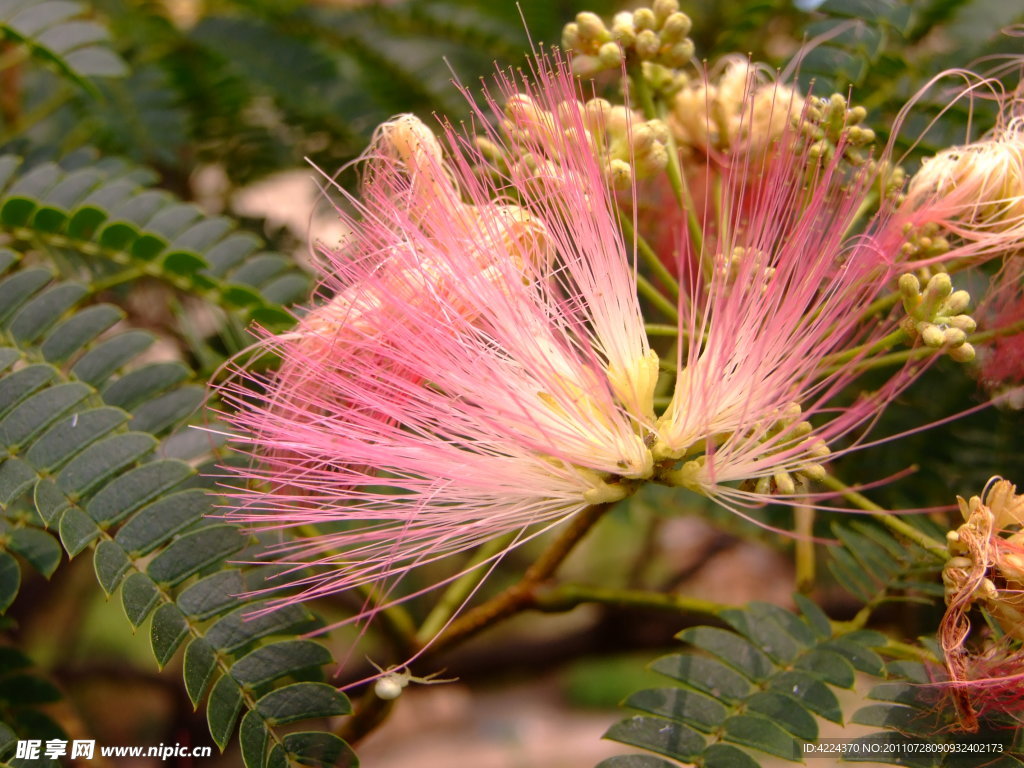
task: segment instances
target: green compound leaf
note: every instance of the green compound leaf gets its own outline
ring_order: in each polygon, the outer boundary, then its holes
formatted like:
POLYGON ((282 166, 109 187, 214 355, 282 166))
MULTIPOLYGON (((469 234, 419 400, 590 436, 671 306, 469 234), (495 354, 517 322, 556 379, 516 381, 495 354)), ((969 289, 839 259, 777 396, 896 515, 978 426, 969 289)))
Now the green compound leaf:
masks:
POLYGON ((331 686, 323 683, 301 682, 279 688, 264 696, 257 702, 256 711, 268 724, 286 724, 308 719, 349 714, 351 710, 347 698, 331 686))
POLYGON ((21 583, 21 570, 16 560, 8 553, 0 551, 0 613, 6 612, 17 596, 21 583))
MULTIPOLYGON (((677 638, 693 647, 691 651, 663 656, 652 663, 650 668, 676 681, 677 686, 641 690, 628 697, 623 706, 646 713, 620 722, 609 730, 605 737, 689 764, 735 768, 759 765, 761 758, 803 762, 803 742, 818 739, 817 717, 842 723, 842 710, 832 687, 847 688, 853 685, 856 671, 882 674, 881 658, 870 648, 886 644, 886 637, 871 631, 847 631, 842 624, 833 625, 819 608, 799 598, 800 615, 767 603, 754 603, 744 608, 725 610, 719 615, 734 628, 694 627, 679 633, 677 638)), ((600 765, 628 765, 641 757, 633 755, 600 765)))
MULTIPOLYGON (((16 269, 0 281, 0 602, 5 611, 18 596, 24 566, 50 576, 63 562, 61 547, 72 557, 94 546, 93 564, 99 585, 109 597, 118 592, 130 627, 137 628, 150 619, 150 639, 157 666, 165 666, 184 647, 183 671, 187 693, 197 706, 206 698, 207 718, 215 741, 224 748, 243 719, 242 747, 246 768, 266 768, 270 765, 356 765, 354 754, 338 737, 313 730, 290 734, 298 722, 340 716, 351 711, 346 697, 322 681, 324 666, 332 663, 327 648, 296 635, 323 626, 305 607, 287 606, 271 611, 245 594, 266 577, 261 569, 227 562, 254 541, 236 526, 208 518, 217 501, 189 463, 161 457, 204 395, 189 368, 179 363, 138 363, 154 336, 143 331, 116 329, 124 313, 108 305, 78 306, 91 298, 88 285, 56 280, 48 270, 16 269)), ((0 224, 60 234, 62 253, 69 253, 72 228, 92 245, 119 240, 133 259, 149 259, 155 271, 165 267, 190 280, 176 285, 216 292, 216 282, 203 273, 217 269, 247 291, 247 301, 264 312, 275 309, 257 285, 242 285, 245 280, 270 286, 291 275, 278 257, 254 256, 248 238, 231 234, 223 219, 205 219, 191 206, 179 205, 165 195, 133 195, 134 186, 110 183, 101 170, 72 173, 53 165, 38 167, 19 177, 3 174, 17 165, 0 159, 0 183, 7 195, 0 204, 0 224), (190 248, 217 248, 232 264, 190 255, 190 248)), ((61 737, 60 730, 41 712, 20 709, 12 733, 61 737)), ((43 701, 43 687, 0 673, 0 684, 20 688, 31 701, 43 701)), ((207 441, 187 455, 198 463, 208 461, 213 444, 207 441)), ((16 266, 18 253, 0 248, 0 269, 16 266)), ((9 232, 16 242, 23 230, 9 232)))

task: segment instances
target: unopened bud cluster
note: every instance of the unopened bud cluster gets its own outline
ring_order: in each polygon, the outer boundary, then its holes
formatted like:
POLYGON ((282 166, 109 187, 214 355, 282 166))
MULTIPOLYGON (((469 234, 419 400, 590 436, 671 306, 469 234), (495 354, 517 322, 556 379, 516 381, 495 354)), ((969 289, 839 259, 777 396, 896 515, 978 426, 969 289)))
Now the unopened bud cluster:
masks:
POLYGON ((580 76, 591 76, 601 71, 621 67, 624 57, 632 61, 649 62, 671 68, 683 67, 694 55, 694 44, 687 36, 692 26, 689 17, 680 12, 677 0, 655 0, 652 6, 616 14, 610 29, 598 15, 590 12, 580 12, 574 21, 564 27, 562 37, 563 48, 573 52, 573 71, 580 76))
POLYGON ((690 82, 673 96, 669 125, 678 144, 683 148, 709 154, 711 150, 733 154, 744 153, 751 157, 750 167, 759 167, 758 158, 791 127, 803 110, 804 99, 792 88, 769 80, 744 58, 732 58, 727 61, 721 75, 713 81, 705 80, 690 82))
MULTIPOLYGON (((584 103, 573 101, 563 102, 558 108, 568 114, 557 116, 539 106, 528 95, 518 94, 506 102, 506 117, 502 127, 512 141, 531 149, 545 148, 549 153, 560 146, 575 152, 581 146, 589 145, 601 162, 607 178, 615 187, 628 187, 634 178, 645 178, 663 170, 668 162, 668 129, 661 120, 645 120, 627 107, 612 104, 603 99, 592 99, 584 103), (559 126, 572 125, 569 135, 555 136, 559 126), (582 123, 582 131, 577 130, 582 123)), ((558 157, 538 158, 536 152, 527 151, 520 162, 537 164, 548 162, 558 164, 558 157)))
POLYGON ((967 335, 975 330, 976 324, 971 316, 964 313, 970 303, 970 296, 966 290, 954 290, 948 273, 933 274, 922 291, 920 280, 914 274, 906 273, 900 277, 898 284, 904 308, 908 314, 901 322, 901 329, 912 338, 919 338, 927 346, 946 349, 949 356, 957 362, 968 362, 974 359, 975 351, 972 345, 966 341, 967 335))
POLYGON ((903 231, 907 239, 901 248, 902 255, 909 259, 926 259, 942 255, 949 251, 950 245, 946 237, 942 236, 938 225, 932 221, 916 228, 910 223, 904 226, 903 231))
POLYGON ((868 161, 868 157, 863 151, 871 146, 876 138, 873 130, 862 125, 867 115, 866 109, 860 105, 851 107, 845 97, 837 93, 828 98, 813 98, 806 108, 806 118, 803 122, 803 130, 812 142, 809 149, 810 157, 820 157, 830 161, 837 151, 842 151, 844 159, 856 166, 862 165, 868 161))

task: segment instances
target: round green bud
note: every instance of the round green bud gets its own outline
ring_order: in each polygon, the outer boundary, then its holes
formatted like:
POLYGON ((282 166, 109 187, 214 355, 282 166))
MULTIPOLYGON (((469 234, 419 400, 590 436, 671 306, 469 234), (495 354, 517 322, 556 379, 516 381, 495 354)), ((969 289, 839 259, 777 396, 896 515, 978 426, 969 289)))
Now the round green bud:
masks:
POLYGON ((663 24, 669 16, 679 11, 679 5, 677 0, 654 0, 652 8, 656 20, 659 25, 663 24))
POLYGON ((971 362, 975 359, 976 353, 974 347, 969 343, 964 343, 949 350, 949 357, 956 362, 963 363, 971 362))
POLYGON ((634 26, 637 31, 652 30, 656 27, 656 17, 652 10, 648 8, 640 8, 633 12, 633 22, 634 26))
POLYGON ((654 59, 658 54, 662 43, 656 33, 648 29, 640 32, 637 36, 635 46, 638 56, 642 59, 647 60, 654 59))
POLYGON ((910 298, 920 296, 920 282, 915 274, 909 273, 902 274, 898 281, 898 286, 901 294, 905 297, 910 298))

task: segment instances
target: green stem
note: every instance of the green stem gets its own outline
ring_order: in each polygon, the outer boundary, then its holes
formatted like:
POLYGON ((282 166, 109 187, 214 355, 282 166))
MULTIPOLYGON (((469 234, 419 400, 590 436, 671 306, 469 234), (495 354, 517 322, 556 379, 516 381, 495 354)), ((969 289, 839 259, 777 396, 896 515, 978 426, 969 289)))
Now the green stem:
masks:
POLYGON ((467 572, 451 584, 428 615, 415 635, 416 645, 422 646, 439 633, 487 574, 487 568, 479 567, 505 549, 515 539, 515 534, 507 534, 484 544, 475 552, 466 567, 467 572))
POLYGON ((842 368, 842 364, 851 360, 862 354, 866 356, 876 352, 888 349, 907 338, 905 332, 900 329, 889 334, 881 339, 869 344, 863 344, 825 357, 822 362, 829 365, 828 371, 833 372, 842 368))
POLYGON ((655 277, 669 292, 671 298, 678 301, 680 293, 680 287, 678 282, 646 240, 640 235, 636 231, 629 216, 620 210, 618 214, 620 224, 626 241, 635 240, 638 252, 655 277))
POLYGON ((143 270, 136 268, 128 268, 92 282, 91 287, 91 291, 95 293, 112 288, 125 283, 133 281, 142 277, 146 274, 143 270))
POLYGON ((674 321, 678 321, 679 317, 677 305, 671 302, 646 278, 642 275, 637 274, 637 285, 638 293, 646 298, 658 309, 669 318, 674 321))
POLYGON ((821 482, 826 486, 839 492, 846 499, 865 511, 872 512, 871 516, 894 532, 901 535, 910 540, 934 556, 944 561, 948 559, 949 553, 945 544, 934 539, 910 525, 892 513, 871 501, 861 494, 851 489, 839 479, 831 475, 827 475, 821 482))
POLYGON ((926 649, 896 640, 889 639, 885 646, 877 647, 876 650, 891 657, 914 660, 932 664, 940 664, 939 659, 932 653, 926 649))
MULTIPOLYGON (((669 131, 667 148, 668 160, 666 170, 670 185, 680 208, 686 212, 690 237, 696 254, 703 254, 703 234, 693 204, 692 198, 681 171, 678 148, 673 137, 669 131)), ((656 104, 651 88, 644 75, 640 62, 633 61, 627 66, 627 71, 633 84, 633 90, 646 120, 665 120, 666 114, 665 104, 656 104)))
POLYGON ((711 616, 716 616, 733 606, 682 595, 654 593, 642 590, 617 589, 571 584, 565 584, 538 591, 534 598, 532 607, 545 612, 564 612, 582 604, 594 603, 619 607, 632 607, 651 608, 675 612, 694 613, 711 616))
POLYGON ((797 590, 803 593, 809 593, 814 586, 816 566, 815 553, 815 544, 813 538, 813 527, 815 516, 815 510, 807 505, 799 505, 794 508, 796 538, 795 543, 795 577, 797 590))
POLYGON ((601 504, 587 508, 575 516, 552 543, 528 569, 521 580, 490 600, 469 611, 449 624, 447 630, 432 641, 431 651, 435 652, 465 640, 501 620, 533 606, 538 588, 551 577, 576 545, 612 505, 601 504))
POLYGON ((649 337, 650 336, 662 336, 675 337, 679 335, 679 329, 677 325, 659 324, 645 324, 645 329, 649 337))

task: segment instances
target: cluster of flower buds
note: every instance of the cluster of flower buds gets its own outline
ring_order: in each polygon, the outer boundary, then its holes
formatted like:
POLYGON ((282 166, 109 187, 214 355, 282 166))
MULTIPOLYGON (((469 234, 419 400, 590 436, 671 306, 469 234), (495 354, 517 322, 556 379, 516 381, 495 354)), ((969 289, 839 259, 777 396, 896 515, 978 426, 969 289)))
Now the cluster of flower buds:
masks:
POLYGON ((909 223, 904 225, 903 232, 907 240, 901 247, 901 253, 910 260, 924 260, 944 254, 950 250, 950 244, 947 238, 941 235, 939 226, 932 221, 917 227, 909 223))
MULTIPOLYGON (((614 187, 629 187, 634 178, 647 178, 663 170, 668 162, 668 129, 660 119, 646 120, 628 108, 597 98, 585 102, 567 101, 558 106, 560 110, 576 110, 582 123, 584 135, 559 137, 553 135, 557 125, 575 125, 576 121, 565 114, 558 121, 553 114, 539 106, 527 95, 519 94, 508 100, 505 109, 507 118, 502 125, 503 130, 513 142, 530 147, 573 148, 576 152, 581 144, 589 145, 601 162, 607 177, 614 187)), ((558 157, 537 158, 527 151, 519 161, 531 164, 553 163, 556 167, 552 172, 557 173, 558 157)))
POLYGON ((744 152, 754 161, 788 130, 804 110, 804 101, 793 88, 765 79, 747 59, 732 58, 727 60, 721 75, 714 81, 693 81, 678 91, 673 98, 669 125, 676 140, 681 147, 707 153, 712 150, 734 154, 744 152))
POLYGON ((939 273, 932 276, 922 291, 920 280, 913 273, 905 273, 900 278, 898 284, 907 315, 901 323, 901 329, 911 338, 919 337, 926 346, 946 349, 949 356, 957 362, 969 362, 975 358, 975 348, 966 341, 967 334, 975 331, 976 323, 972 317, 964 313, 970 303, 970 294, 964 290, 953 291, 951 279, 947 273, 939 273))
POLYGON ((829 161, 837 150, 842 152, 844 159, 856 166, 864 165, 869 159, 864 150, 874 143, 876 137, 873 130, 862 125, 867 115, 867 110, 860 105, 851 107, 845 97, 837 93, 828 98, 812 98, 806 109, 806 118, 801 122, 804 132, 812 142, 809 151, 812 157, 821 157, 829 161))
POLYGON ((681 67, 690 61, 694 53, 694 44, 687 36, 692 26, 689 17, 679 11, 678 0, 655 0, 652 6, 616 14, 610 30, 599 16, 590 12, 580 12, 574 21, 564 26, 562 38, 563 47, 574 53, 572 66, 575 73, 582 76, 591 76, 601 71, 621 67, 624 55, 627 60, 654 63, 671 69, 681 67))

